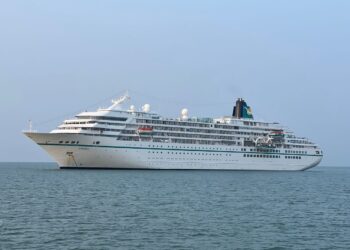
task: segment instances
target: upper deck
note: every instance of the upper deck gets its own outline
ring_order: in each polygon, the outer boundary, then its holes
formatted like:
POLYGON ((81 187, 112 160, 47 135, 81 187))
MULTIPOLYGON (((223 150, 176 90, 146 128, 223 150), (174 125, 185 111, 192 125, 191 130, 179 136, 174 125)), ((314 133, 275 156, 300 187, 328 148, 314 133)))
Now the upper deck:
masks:
POLYGON ((168 142, 177 143, 220 145, 235 145, 251 147, 256 147, 263 146, 277 148, 317 148, 317 145, 303 137, 298 137, 291 131, 287 129, 278 123, 274 122, 270 123, 253 119, 251 109, 241 98, 237 102, 232 116, 225 116, 217 118, 199 118, 195 117, 189 118, 187 109, 182 110, 180 117, 176 118, 167 118, 150 111, 150 105, 145 104, 139 112, 132 106, 126 110, 121 109, 121 103, 128 99, 125 96, 113 102, 111 107, 91 112, 86 111, 78 114, 74 118, 66 120, 50 133, 78 133, 105 136, 113 136, 120 140, 140 141, 145 140, 168 143, 168 142))

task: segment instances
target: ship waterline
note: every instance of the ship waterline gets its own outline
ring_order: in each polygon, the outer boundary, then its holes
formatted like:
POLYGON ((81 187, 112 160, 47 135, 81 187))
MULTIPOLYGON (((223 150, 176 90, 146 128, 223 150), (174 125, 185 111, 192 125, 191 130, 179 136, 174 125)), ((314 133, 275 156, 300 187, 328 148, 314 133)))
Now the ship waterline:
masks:
POLYGON ((241 98, 237 101, 232 116, 227 116, 215 119, 209 118, 188 118, 188 109, 183 109, 179 118, 165 118, 155 113, 150 112, 150 105, 144 105, 141 111, 137 111, 133 105, 129 110, 121 110, 121 104, 129 98, 124 96, 113 102, 112 106, 106 109, 100 109, 95 112, 82 112, 72 119, 66 120, 60 126, 49 133, 25 132, 27 136, 44 149, 58 164, 62 168, 114 168, 143 169, 188 169, 233 170, 306 170, 319 164, 323 154, 319 147, 305 138, 295 136, 293 132, 289 131, 277 123, 267 123, 254 120, 251 109, 241 98))

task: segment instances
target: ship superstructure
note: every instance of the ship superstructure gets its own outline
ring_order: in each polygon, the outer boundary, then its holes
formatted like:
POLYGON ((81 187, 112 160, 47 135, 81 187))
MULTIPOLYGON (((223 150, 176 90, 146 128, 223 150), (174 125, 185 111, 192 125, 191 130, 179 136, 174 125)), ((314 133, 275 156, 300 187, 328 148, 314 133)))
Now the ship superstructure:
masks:
POLYGON ((187 109, 182 110, 179 118, 165 118, 156 113, 150 111, 150 104, 145 104, 139 112, 133 105, 127 110, 122 110, 122 104, 130 98, 127 94, 114 101, 111 107, 91 112, 83 112, 70 119, 64 121, 60 126, 48 133, 26 132, 24 133, 43 148, 58 163, 61 168, 119 168, 142 169, 215 169, 238 170, 304 170, 315 166, 321 161, 323 153, 319 147, 306 138, 298 137, 291 131, 276 123, 271 123, 254 120, 252 110, 242 98, 237 100, 232 115, 218 118, 189 118, 187 109))

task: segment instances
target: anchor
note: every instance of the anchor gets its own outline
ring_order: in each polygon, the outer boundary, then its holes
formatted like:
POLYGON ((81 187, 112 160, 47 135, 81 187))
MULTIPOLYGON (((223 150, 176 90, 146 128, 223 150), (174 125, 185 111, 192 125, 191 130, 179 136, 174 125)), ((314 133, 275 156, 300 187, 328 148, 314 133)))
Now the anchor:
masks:
POLYGON ((74 157, 73 152, 67 152, 66 155, 70 158, 68 159, 72 159, 76 167, 78 167, 78 165, 74 157))

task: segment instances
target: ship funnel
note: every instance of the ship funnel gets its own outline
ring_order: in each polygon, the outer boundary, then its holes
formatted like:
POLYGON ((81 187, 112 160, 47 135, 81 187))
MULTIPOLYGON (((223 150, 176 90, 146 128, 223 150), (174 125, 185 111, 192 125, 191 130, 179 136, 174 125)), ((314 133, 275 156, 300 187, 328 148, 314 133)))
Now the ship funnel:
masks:
POLYGON ((242 118, 249 119, 253 119, 253 116, 251 108, 247 105, 247 104, 242 98, 238 98, 234 107, 232 116, 239 119, 242 118))

